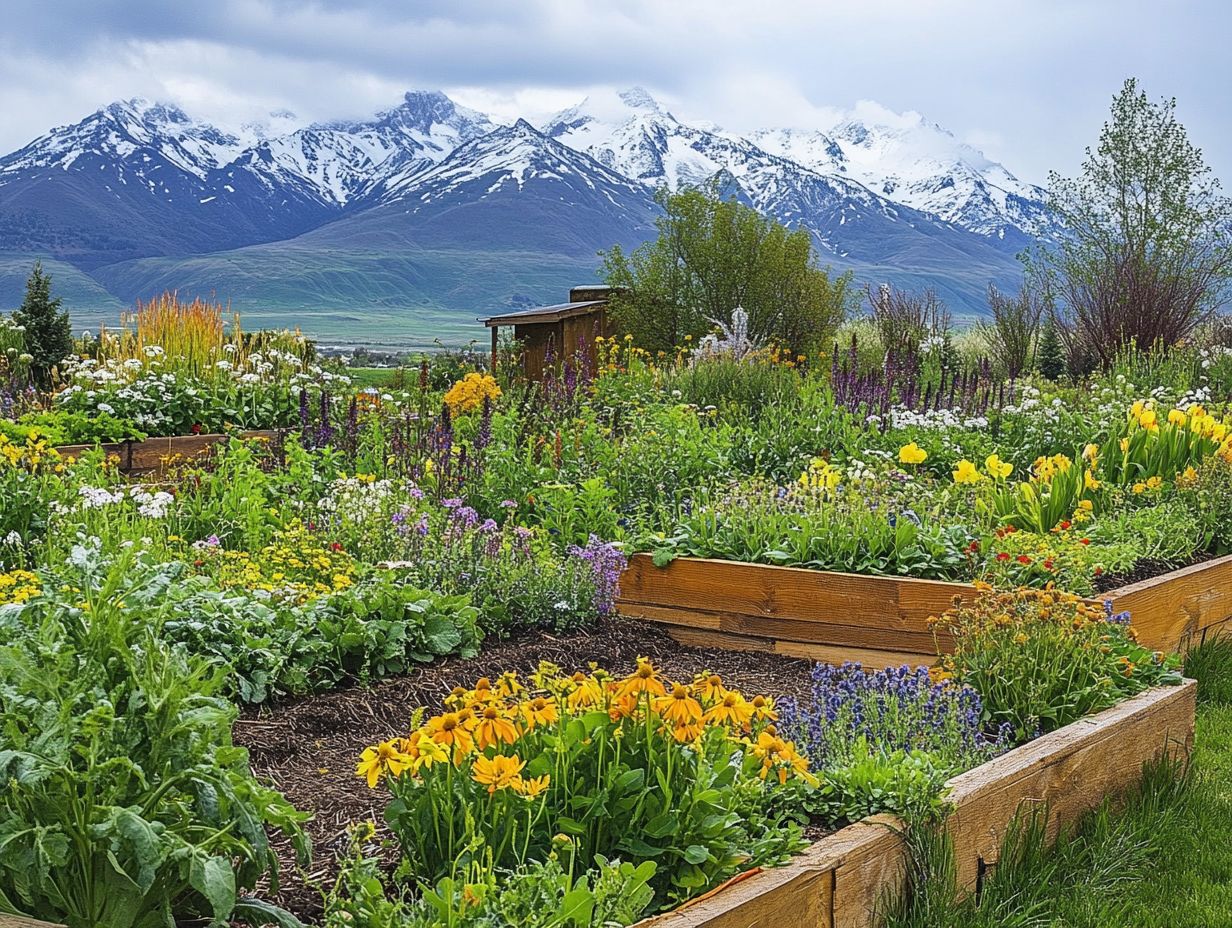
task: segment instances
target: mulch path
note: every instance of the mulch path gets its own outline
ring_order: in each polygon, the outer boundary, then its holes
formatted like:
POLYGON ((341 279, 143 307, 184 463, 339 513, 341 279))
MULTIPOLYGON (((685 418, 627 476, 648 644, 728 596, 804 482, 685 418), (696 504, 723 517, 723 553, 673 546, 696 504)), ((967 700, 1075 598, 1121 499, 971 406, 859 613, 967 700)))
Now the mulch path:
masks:
MULTIPOLYGON (((356 759, 364 747, 406 733, 411 710, 419 706, 434 708, 457 685, 471 685, 481 676, 494 677, 508 669, 527 674, 546 659, 568 672, 587 669, 590 661, 619 674, 632 669, 638 656, 648 657, 669 679, 688 679, 701 670, 712 670, 747 693, 775 696, 802 695, 809 691, 811 662, 771 654, 685 647, 676 643, 657 625, 617 617, 583 630, 558 634, 527 632, 507 641, 492 641, 473 659, 446 658, 406 676, 365 687, 343 689, 248 711, 235 723, 234 742, 249 749, 254 774, 282 791, 296 807, 315 816, 305 827, 313 842, 313 859, 306 873, 299 870, 288 842, 275 844, 284 870, 280 892, 260 894, 310 921, 322 912, 322 889, 332 886, 338 873, 338 854, 347 852, 349 826, 372 819, 383 836, 383 809, 388 794, 381 788, 372 791, 355 773, 356 759)), ((396 848, 385 851, 390 864, 396 858, 396 848)))

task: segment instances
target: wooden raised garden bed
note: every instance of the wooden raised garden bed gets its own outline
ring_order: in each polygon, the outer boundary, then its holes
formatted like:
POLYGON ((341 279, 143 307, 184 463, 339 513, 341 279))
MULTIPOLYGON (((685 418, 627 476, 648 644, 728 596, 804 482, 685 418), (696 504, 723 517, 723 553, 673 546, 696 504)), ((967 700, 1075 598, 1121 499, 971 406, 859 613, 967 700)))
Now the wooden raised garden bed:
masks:
MULTIPOLYGON (((1001 843, 1020 809, 1036 805, 1047 810, 1050 841, 1063 825, 1072 825, 1106 798, 1126 792, 1139 782, 1143 765, 1165 755, 1187 761, 1193 742, 1196 683, 1187 680, 1182 686, 1156 688, 1043 737, 950 780, 948 799, 954 809, 944 824, 953 841, 959 882, 966 891, 976 891, 981 874, 997 861, 1001 843)), ((871 928, 879 923, 878 909, 901 888, 906 857, 902 822, 885 815, 865 819, 817 842, 785 867, 753 872, 673 912, 643 920, 638 928, 871 928)))
POLYGON ((254 430, 240 432, 174 436, 147 439, 143 441, 130 441, 100 444, 95 443, 61 446, 56 449, 63 457, 71 459, 99 447, 108 454, 118 456, 120 472, 129 475, 137 475, 161 472, 168 462, 190 460, 207 453, 215 446, 234 437, 249 439, 256 438, 272 439, 280 433, 276 430, 254 430))
MULTIPOLYGON (((951 607, 955 596, 970 600, 976 594, 972 585, 901 577, 862 575, 710 559, 680 558, 663 568, 655 567, 650 555, 634 555, 622 579, 618 609, 621 614, 666 624, 671 635, 683 644, 765 651, 829 662, 859 661, 871 668, 934 662, 937 651, 927 619, 951 607)), ((1226 556, 1116 589, 1098 598, 1110 600, 1117 611, 1128 610, 1142 642, 1153 649, 1179 651, 1222 629, 1232 630, 1232 556, 1226 556)))

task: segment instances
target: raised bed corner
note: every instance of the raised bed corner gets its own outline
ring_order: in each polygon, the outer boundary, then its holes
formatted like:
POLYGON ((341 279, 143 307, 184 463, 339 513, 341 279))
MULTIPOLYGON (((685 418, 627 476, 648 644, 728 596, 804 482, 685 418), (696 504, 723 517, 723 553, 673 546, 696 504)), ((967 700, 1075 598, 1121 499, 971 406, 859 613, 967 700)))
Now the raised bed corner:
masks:
MULTIPOLYGON (((1048 839, 1053 841, 1062 827, 1072 826, 1106 799, 1121 796, 1139 783, 1144 765, 1166 756, 1187 763, 1193 742, 1196 683, 1188 680, 1180 686, 1155 688, 1012 751, 948 781, 948 798, 953 810, 944 824, 953 841, 959 882, 964 891, 974 891, 982 870, 996 864, 1003 838, 1021 810, 1037 807, 1048 811, 1048 839)), ((856 823, 820 840, 784 867, 753 872, 675 911, 643 920, 636 928, 874 928, 880 924, 884 905, 901 890, 907 860, 902 821, 884 814, 856 823)))

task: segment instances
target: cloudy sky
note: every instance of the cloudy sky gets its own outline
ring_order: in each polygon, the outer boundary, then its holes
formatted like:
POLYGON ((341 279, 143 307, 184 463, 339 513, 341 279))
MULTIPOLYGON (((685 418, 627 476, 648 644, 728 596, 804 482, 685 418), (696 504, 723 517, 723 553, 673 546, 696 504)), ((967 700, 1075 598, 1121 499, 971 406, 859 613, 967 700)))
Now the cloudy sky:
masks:
POLYGON ((708 120, 736 130, 767 126, 819 127, 833 120, 835 111, 871 101, 896 112, 916 110, 997 159, 1028 181, 1042 182, 1050 168, 1073 173, 1105 117, 1110 98, 1127 76, 1136 75, 1150 95, 1178 97, 1180 117, 1228 188, 1232 188, 1232 121, 1228 114, 1232 63, 1227 47, 1232 8, 1227 0, 712 0, 31 0, 4 0, 0 57, 0 151, 14 150, 53 125, 71 123, 112 100, 137 96, 178 103, 193 115, 231 127, 285 107, 304 120, 365 116, 395 103, 406 88, 443 89, 457 100, 505 119, 543 117, 599 88, 647 87, 682 117, 708 120))

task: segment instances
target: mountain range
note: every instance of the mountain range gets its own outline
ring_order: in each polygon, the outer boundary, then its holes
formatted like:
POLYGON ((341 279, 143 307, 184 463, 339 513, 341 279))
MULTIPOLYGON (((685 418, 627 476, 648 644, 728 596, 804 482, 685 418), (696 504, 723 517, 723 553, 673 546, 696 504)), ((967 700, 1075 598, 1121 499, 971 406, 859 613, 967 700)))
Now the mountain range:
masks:
POLYGON ((1014 288, 1021 272, 1015 254, 1031 241, 1056 231, 1041 191, 915 113, 881 120, 849 116, 819 130, 771 129, 742 134, 678 119, 645 89, 590 97, 537 126, 523 120, 505 126, 436 92, 410 92, 398 105, 367 120, 297 126, 289 112, 230 132, 192 118, 176 106, 139 100, 112 103, 71 126, 56 128, 0 160, 0 307, 17 303, 32 258, 43 257, 77 322, 113 319, 122 307, 167 289, 226 300, 253 325, 296 324, 327 342, 404 346, 477 337, 476 316, 559 300, 570 286, 595 280, 600 249, 635 246, 655 235, 655 190, 711 184, 777 220, 811 232, 824 265, 854 272, 861 282, 934 287, 959 317, 981 313, 988 283, 1014 288))

